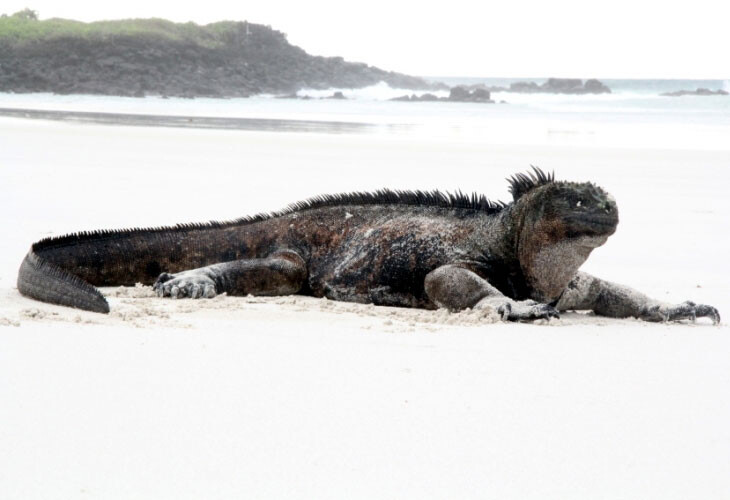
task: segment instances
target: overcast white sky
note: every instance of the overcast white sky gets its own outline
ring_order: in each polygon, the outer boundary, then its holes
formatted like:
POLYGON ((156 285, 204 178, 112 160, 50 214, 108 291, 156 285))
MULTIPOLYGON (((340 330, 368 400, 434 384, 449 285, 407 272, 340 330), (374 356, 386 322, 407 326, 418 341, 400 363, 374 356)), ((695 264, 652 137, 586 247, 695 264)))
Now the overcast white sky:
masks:
POLYGON ((192 21, 203 24, 219 20, 242 20, 269 25, 287 34, 289 41, 316 55, 336 55, 388 69, 412 74, 434 76, 524 77, 535 76, 642 78, 730 78, 730 59, 727 55, 728 35, 727 0, 659 1, 625 0, 598 1, 582 0, 503 0, 499 2, 455 0, 444 2, 365 0, 353 2, 327 0, 181 1, 126 0, 117 2, 74 0, 2 0, 0 12, 9 13, 28 7, 38 11, 42 19, 61 17, 87 21, 104 19, 160 17, 176 21, 192 21))

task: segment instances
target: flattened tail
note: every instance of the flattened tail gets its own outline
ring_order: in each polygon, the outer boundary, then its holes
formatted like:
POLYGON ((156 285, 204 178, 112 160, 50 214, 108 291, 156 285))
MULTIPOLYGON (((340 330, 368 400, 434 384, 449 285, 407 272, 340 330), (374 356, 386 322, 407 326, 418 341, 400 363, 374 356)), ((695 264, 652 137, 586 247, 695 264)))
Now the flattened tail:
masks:
POLYGON ((23 295, 44 302, 66 306, 101 313, 109 313, 110 309, 107 300, 94 286, 58 266, 47 261, 37 254, 31 249, 25 257, 20 267, 17 283, 18 290, 23 295))

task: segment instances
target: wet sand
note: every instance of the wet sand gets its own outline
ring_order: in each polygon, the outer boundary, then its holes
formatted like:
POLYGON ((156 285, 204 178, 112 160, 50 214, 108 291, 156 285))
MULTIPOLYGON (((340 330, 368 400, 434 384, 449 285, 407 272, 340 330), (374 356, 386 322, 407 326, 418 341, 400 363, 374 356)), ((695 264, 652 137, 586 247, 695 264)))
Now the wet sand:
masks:
POLYGON ((0 108, 0 116, 4 117, 59 121, 73 123, 104 125, 189 128, 270 132, 315 132, 332 134, 347 133, 367 133, 381 130, 392 131, 406 126, 390 125, 377 125, 373 124, 341 121, 329 121, 282 119, 190 116, 133 114, 129 113, 111 113, 75 111, 26 109, 18 108, 0 108))

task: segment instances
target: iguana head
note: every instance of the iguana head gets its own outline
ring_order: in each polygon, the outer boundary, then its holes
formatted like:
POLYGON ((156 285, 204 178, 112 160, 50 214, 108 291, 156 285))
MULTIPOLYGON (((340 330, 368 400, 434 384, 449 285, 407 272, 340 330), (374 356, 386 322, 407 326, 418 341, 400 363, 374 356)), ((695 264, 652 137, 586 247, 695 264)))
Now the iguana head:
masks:
POLYGON ((615 232, 618 222, 618 210, 614 198, 601 188, 591 183, 582 183, 555 181, 553 177, 534 167, 530 174, 518 174, 510 179, 510 190, 514 198, 514 211, 517 216, 516 235, 517 254, 523 271, 532 289, 535 300, 549 303, 558 298, 592 250, 601 245, 615 232))

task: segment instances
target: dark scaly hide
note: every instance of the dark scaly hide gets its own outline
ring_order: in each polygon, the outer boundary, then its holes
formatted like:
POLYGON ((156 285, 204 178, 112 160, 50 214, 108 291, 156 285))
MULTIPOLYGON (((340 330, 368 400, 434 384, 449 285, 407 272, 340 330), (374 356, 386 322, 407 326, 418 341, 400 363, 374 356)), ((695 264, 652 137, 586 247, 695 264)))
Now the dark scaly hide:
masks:
POLYGON ((341 206, 377 205, 416 206, 473 210, 491 214, 499 212, 508 204, 490 201, 486 196, 476 193, 470 195, 460 192, 452 193, 437 191, 420 191, 380 189, 374 192, 358 192, 322 195, 291 204, 283 210, 243 217, 228 221, 213 221, 198 223, 183 223, 172 226, 107 230, 84 231, 56 237, 45 238, 33 244, 32 249, 36 251, 61 246, 71 245, 92 239, 96 240, 130 235, 140 233, 181 232, 195 230, 220 229, 263 221, 295 213, 318 208, 341 206))
MULTIPOLYGON (((480 275, 488 278, 508 296, 521 299, 534 295, 516 254, 517 236, 530 207, 520 199, 535 198, 540 187, 556 183, 553 177, 534 167, 532 173, 515 175, 510 181, 514 203, 493 202, 479 194, 382 190, 372 193, 325 195, 290 205, 282 211, 245 217, 233 221, 184 224, 168 227, 85 232, 44 239, 33 244, 20 269, 17 287, 22 294, 44 301, 100 312, 108 312, 108 305, 96 286, 152 284, 161 272, 174 273, 225 262, 266 257, 277 251, 290 250, 299 254, 307 265, 307 283, 300 293, 340 300, 413 307, 433 307, 424 291, 423 282, 429 271, 451 262, 463 262, 480 275)), ((562 229, 551 234, 566 234, 562 229)))

